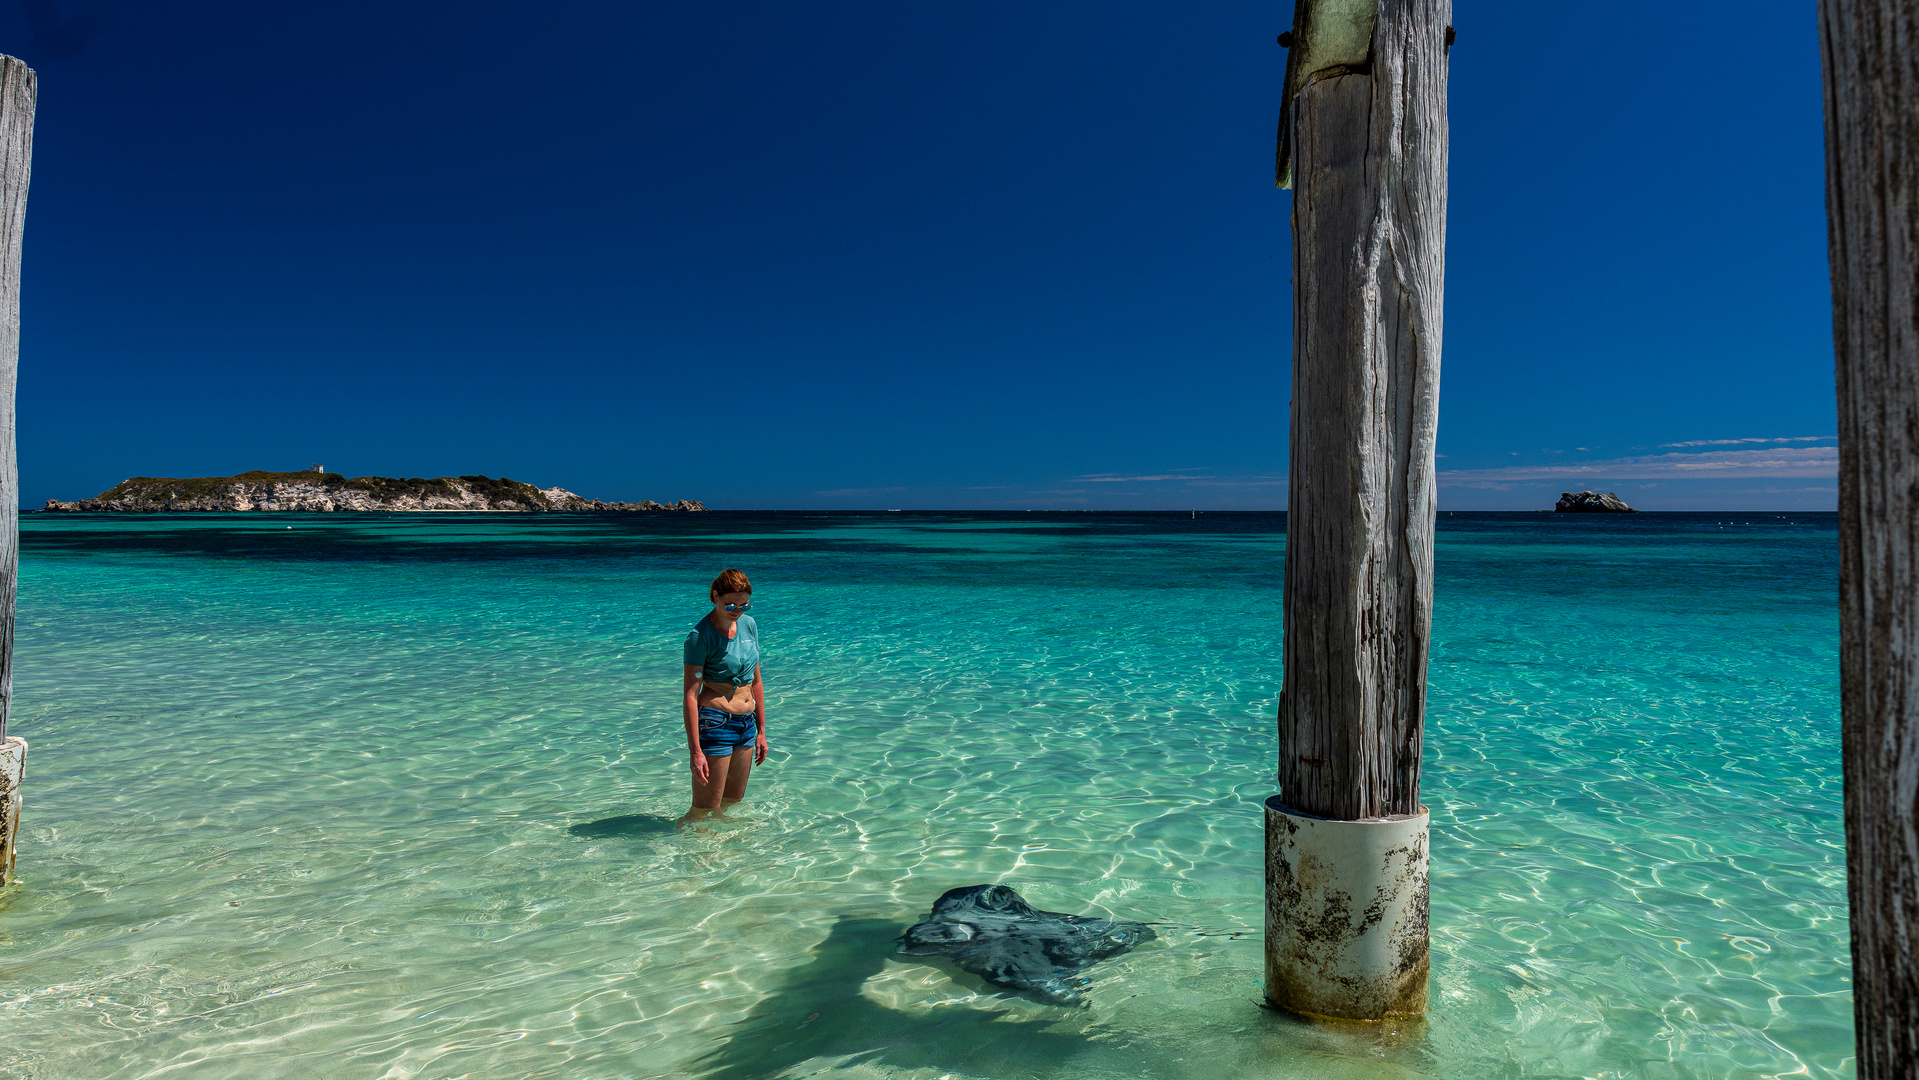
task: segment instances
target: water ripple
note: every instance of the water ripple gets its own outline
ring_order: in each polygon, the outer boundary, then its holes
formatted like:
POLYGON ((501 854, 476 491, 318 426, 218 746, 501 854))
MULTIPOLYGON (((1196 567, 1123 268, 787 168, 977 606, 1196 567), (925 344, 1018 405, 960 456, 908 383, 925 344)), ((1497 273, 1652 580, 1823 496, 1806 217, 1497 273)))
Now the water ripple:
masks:
POLYGON ((1839 1077, 1851 1075, 1851 1010, 1839 796, 1831 518, 1675 519, 1585 527, 1523 515, 1442 521, 1424 795, 1433 812, 1433 1009, 1429 1020, 1363 1032, 1322 1029, 1260 1009, 1261 802, 1271 792, 1282 542, 1270 517, 1227 522, 895 516, 665 521, 31 519, 25 524, 16 730, 33 741, 21 884, 0 897, 0 1077, 838 1076, 849 1077, 1368 1076, 1839 1077), (1013 883, 1041 907, 1160 922, 1161 942, 1095 968, 1089 1008, 1067 1011, 1009 996, 963 972, 894 956, 889 942, 947 887, 990 881, 1013 883), (768 655, 773 753, 741 807, 687 828, 676 642, 699 613, 701 581, 721 564, 753 574, 768 655))

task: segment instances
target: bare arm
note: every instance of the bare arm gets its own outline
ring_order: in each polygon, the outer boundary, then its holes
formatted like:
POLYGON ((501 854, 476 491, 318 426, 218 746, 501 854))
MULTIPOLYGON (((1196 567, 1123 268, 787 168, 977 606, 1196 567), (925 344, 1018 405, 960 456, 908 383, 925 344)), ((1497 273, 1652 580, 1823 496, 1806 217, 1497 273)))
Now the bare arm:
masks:
POLYGON ((708 783, 708 761, 700 749, 698 719, 698 694, 701 682, 701 667, 685 665, 683 689, 683 717, 687 735, 692 772, 697 783, 708 783))
POLYGON ((753 697, 756 704, 758 727, 755 750, 755 765, 763 763, 768 751, 764 681, 763 680, 763 666, 756 666, 752 687, 753 697))

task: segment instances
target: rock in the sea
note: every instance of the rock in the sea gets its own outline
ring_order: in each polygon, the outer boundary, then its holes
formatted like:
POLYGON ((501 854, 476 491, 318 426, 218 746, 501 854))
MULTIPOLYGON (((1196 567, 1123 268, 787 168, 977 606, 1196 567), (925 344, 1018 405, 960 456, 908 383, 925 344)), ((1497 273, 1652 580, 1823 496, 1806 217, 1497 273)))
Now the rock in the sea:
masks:
POLYGON ((1000 885, 978 885, 950 890, 937 899, 927 919, 911 927, 898 940, 898 952, 911 956, 946 956, 958 966, 993 983, 1028 991, 1051 1003, 1069 1005, 1081 1002, 1080 988, 1091 981, 1078 974, 1099 961, 1125 952, 1157 936, 1148 924, 1083 917, 1033 909, 1013 889, 1000 885))
POLYGON ((1626 504, 1613 493, 1609 492, 1604 494, 1593 491, 1584 491, 1576 493, 1564 492, 1555 507, 1555 512, 1620 513, 1634 513, 1639 512, 1626 504))

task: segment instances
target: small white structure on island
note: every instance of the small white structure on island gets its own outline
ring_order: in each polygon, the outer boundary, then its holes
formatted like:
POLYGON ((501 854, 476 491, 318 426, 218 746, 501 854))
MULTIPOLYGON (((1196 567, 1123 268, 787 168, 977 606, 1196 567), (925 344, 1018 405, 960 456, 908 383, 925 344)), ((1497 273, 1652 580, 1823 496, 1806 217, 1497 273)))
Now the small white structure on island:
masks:
POLYGON ((324 473, 325 471, 324 467, 318 463, 310 463, 310 471, 317 473, 324 473))

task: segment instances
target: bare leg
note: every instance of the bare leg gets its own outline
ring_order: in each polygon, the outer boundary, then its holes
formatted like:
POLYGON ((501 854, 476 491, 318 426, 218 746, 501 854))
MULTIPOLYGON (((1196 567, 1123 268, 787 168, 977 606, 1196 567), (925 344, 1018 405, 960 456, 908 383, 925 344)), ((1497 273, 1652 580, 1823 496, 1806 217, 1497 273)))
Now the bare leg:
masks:
POLYGON ((681 825, 697 820, 722 807, 722 794, 728 785, 731 764, 738 755, 731 756, 708 756, 708 779, 704 784, 694 777, 692 784, 692 807, 680 821, 681 825))
POLYGON ((734 803, 743 799, 753 764, 755 749, 752 744, 737 747, 731 758, 732 763, 726 775, 723 791, 723 805, 734 803))

